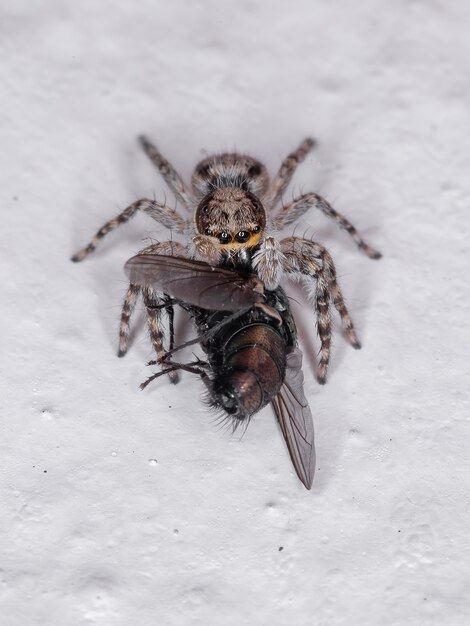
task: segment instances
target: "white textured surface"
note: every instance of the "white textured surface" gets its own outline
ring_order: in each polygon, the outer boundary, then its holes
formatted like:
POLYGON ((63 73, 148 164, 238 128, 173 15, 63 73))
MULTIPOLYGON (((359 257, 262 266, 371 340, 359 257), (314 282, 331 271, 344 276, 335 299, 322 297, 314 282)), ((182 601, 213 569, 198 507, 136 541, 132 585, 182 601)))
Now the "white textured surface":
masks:
POLYGON ((470 181, 469 5, 465 0, 399 1, 196 2, 19 0, 1 2, 2 253, 2 340, 1 527, 1 625, 256 624, 288 625, 464 625, 470 613, 469 476, 469 389, 468 370, 470 302, 468 272, 470 181), (108 239, 94 256, 79 266, 68 259, 107 218, 139 196, 168 193, 135 143, 135 135, 146 131, 186 177, 202 154, 234 147, 260 157, 273 172, 282 157, 306 135, 318 137, 319 147, 300 169, 293 190, 319 190, 356 224, 368 241, 383 251, 384 259, 375 263, 360 255, 346 235, 314 213, 300 226, 332 251, 364 348, 356 353, 336 334, 329 384, 317 386, 310 357, 318 349, 311 314, 301 318, 308 395, 315 416, 318 460, 316 483, 309 494, 296 479, 269 409, 257 417, 241 441, 216 428, 199 400, 202 385, 187 375, 177 388, 163 380, 144 393, 137 390, 152 350, 142 329, 125 359, 116 359, 116 329, 125 282, 121 265, 150 236, 167 237, 143 216, 108 239))

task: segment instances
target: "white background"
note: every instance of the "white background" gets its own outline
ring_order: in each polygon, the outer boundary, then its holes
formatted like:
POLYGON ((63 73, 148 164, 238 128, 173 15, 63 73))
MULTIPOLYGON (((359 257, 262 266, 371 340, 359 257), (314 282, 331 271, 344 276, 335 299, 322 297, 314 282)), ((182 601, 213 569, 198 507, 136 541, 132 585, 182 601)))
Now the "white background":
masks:
POLYGON ((306 1, 116 1, 2 0, 0 25, 1 107, 2 386, 0 587, 2 625, 236 625, 467 625, 470 606, 468 367, 470 302, 468 280, 470 180, 469 4, 464 0, 306 1), (118 319, 126 284, 122 264, 152 238, 163 240, 170 235, 143 215, 108 238, 94 255, 78 266, 68 260, 104 222, 138 197, 172 198, 134 139, 145 131, 187 179, 197 161, 206 154, 235 148, 260 158, 274 173, 283 157, 307 135, 316 136, 320 145, 302 166, 286 198, 310 189, 324 194, 385 257, 377 263, 360 254, 346 234, 312 211, 296 230, 322 242, 331 250, 364 349, 350 350, 336 328, 329 382, 322 388, 315 381, 314 357, 318 348, 313 312, 296 306, 305 357, 306 392, 314 414, 318 462, 314 488, 308 493, 295 476, 270 408, 258 415, 241 439, 218 427, 201 401, 202 383, 187 374, 178 387, 163 379, 142 393, 137 385, 151 373, 144 363, 153 356, 140 312, 131 350, 125 360, 116 358, 118 319))

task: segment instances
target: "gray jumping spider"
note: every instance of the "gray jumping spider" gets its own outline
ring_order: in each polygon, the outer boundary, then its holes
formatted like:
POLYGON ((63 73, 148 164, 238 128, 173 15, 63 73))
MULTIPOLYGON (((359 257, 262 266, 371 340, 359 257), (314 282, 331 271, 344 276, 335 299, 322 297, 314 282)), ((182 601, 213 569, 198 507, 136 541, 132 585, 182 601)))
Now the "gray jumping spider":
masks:
MULTIPOLYGON (((286 157, 271 184, 265 166, 254 158, 234 153, 211 156, 199 163, 192 176, 191 189, 187 188, 178 173, 147 138, 141 137, 140 142, 144 150, 175 195, 192 216, 184 218, 175 210, 155 200, 141 199, 133 203, 99 230, 88 245, 71 258, 76 262, 81 261, 92 251, 103 237, 141 211, 173 231, 187 237, 187 245, 171 241, 156 243, 145 248, 139 253, 177 256, 205 261, 213 266, 224 264, 240 269, 250 269, 256 273, 269 291, 275 289, 284 276, 304 283, 316 310, 318 332, 321 344, 318 372, 318 382, 325 383, 330 353, 331 331, 330 302, 336 308, 341 318, 347 339, 353 347, 360 348, 359 342, 337 281, 335 267, 330 255, 324 247, 317 242, 294 236, 276 240, 275 233, 296 221, 310 208, 317 208, 347 231, 362 251, 371 258, 378 259, 382 255, 364 242, 353 225, 318 194, 308 192, 275 209, 296 169, 316 143, 311 139, 305 139, 296 150, 286 157)), ((122 309, 119 336, 119 356, 124 356, 128 346, 130 318, 140 291, 143 297, 147 312, 149 333, 159 362, 165 361, 166 354, 161 316, 162 306, 161 294, 148 287, 130 283, 122 309)), ((173 315, 170 305, 167 309, 172 337, 173 315)))

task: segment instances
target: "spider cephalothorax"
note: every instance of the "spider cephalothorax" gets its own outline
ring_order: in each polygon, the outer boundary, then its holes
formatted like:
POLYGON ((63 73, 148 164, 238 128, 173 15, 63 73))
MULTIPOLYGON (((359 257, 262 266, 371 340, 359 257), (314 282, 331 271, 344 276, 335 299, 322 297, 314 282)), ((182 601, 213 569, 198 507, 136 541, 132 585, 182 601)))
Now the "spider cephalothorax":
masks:
POLYGON ((205 196, 198 205, 195 216, 196 229, 199 234, 213 238, 223 249, 236 250, 243 248, 253 248, 259 244, 266 225, 266 217, 264 209, 258 197, 251 191, 232 186, 216 188, 205 196))

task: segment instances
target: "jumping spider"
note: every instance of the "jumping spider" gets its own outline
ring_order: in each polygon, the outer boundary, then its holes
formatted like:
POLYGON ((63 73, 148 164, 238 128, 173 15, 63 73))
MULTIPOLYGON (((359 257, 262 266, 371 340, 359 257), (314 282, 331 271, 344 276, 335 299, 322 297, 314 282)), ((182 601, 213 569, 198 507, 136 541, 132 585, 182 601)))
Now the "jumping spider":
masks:
MULTIPOLYGON (((274 234, 296 221, 310 208, 317 208, 347 231, 362 251, 372 259, 379 259, 381 254, 366 244, 352 224, 332 207, 323 197, 313 192, 304 194, 276 208, 297 167, 315 145, 314 140, 307 138, 282 163, 274 179, 270 182, 266 168, 261 162, 249 156, 232 153, 216 155, 206 158, 197 165, 191 179, 191 189, 187 188, 178 173, 146 137, 140 137, 140 144, 177 198, 191 215, 184 217, 164 203, 148 199, 137 200, 116 217, 107 222, 96 234, 88 245, 71 258, 76 262, 81 261, 89 255, 104 236, 133 217, 140 210, 171 230, 187 237, 187 245, 171 241, 156 243, 145 248, 139 253, 178 256, 205 261, 212 265, 226 265, 255 272, 269 291, 275 289, 284 276, 304 283, 316 310, 318 332, 321 344, 318 371, 318 382, 325 383, 330 354, 331 332, 330 302, 336 308, 341 318, 347 339, 355 349, 360 345, 338 283, 334 264, 328 251, 320 244, 311 240, 293 236, 277 240, 274 234)), ((149 333, 159 362, 167 362, 161 314, 164 307, 169 317, 171 351, 173 332, 173 309, 170 302, 166 306, 164 297, 149 287, 143 287, 130 283, 122 309, 119 334, 119 356, 124 356, 128 347, 130 318, 140 291, 146 307, 149 333)))

